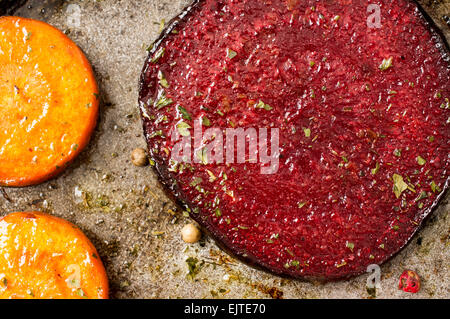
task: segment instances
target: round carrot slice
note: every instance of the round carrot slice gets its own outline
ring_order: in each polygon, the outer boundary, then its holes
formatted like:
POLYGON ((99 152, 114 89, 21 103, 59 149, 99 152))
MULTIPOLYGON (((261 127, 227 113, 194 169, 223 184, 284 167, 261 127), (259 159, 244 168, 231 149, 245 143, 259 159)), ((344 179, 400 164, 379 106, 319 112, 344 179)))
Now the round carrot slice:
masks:
POLYGON ((74 159, 87 144, 96 124, 98 112, 98 87, 91 66, 82 51, 70 39, 57 29, 43 22, 17 17, 0 17, 0 167, 0 186, 26 186, 41 183, 60 173, 69 162, 74 159))
POLYGON ((95 248, 86 236, 74 225, 62 219, 38 212, 21 213, 10 214, 0 219, 0 298, 38 298, 43 299, 60 298, 64 299, 81 298, 104 299, 108 298, 108 282, 106 272, 95 248))

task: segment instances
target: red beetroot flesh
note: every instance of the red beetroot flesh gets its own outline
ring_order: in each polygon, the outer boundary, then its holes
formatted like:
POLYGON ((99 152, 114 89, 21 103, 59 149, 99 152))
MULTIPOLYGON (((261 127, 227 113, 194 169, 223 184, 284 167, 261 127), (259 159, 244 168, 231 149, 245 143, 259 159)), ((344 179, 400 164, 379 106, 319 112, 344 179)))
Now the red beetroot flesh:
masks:
POLYGON ((301 1, 205 0, 197 3, 155 47, 146 63, 141 80, 140 102, 149 149, 161 178, 180 202, 185 203, 194 218, 236 255, 276 273, 297 277, 331 280, 363 273, 369 264, 380 264, 400 250, 408 241, 437 202, 448 182, 449 154, 449 128, 450 68, 444 43, 431 29, 413 2, 404 0, 338 1, 301 1), (278 172, 272 175, 260 175, 260 164, 191 164, 183 169, 169 161, 173 146, 170 135, 181 120, 193 127, 193 121, 206 116, 213 127, 228 128, 233 126, 245 128, 273 127, 280 129, 280 164, 278 172), (368 3, 381 5, 381 28, 367 28, 368 3), (398 197, 393 193, 395 173, 409 186, 398 197), (174 103, 158 109, 153 105, 163 90, 174 103), (158 74, 161 70, 170 86, 166 89, 159 84, 158 74), (185 107, 192 120, 183 119, 178 106, 185 107), (253 107, 260 100, 273 108, 268 110, 253 107), (237 53, 230 59, 229 50, 237 53), (211 178, 208 169, 217 179, 211 178))

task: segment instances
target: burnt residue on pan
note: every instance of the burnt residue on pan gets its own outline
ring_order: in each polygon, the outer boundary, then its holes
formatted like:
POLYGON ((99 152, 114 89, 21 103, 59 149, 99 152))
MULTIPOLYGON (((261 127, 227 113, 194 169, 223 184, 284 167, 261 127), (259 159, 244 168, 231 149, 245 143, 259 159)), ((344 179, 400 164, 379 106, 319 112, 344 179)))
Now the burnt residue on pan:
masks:
POLYGON ((0 0, 0 15, 9 15, 14 13, 16 9, 22 6, 26 1, 27 0, 0 0))
POLYGON ((63 4, 64 0, 0 0, 0 15, 15 15, 44 20, 51 16, 55 11, 57 9, 63 4))

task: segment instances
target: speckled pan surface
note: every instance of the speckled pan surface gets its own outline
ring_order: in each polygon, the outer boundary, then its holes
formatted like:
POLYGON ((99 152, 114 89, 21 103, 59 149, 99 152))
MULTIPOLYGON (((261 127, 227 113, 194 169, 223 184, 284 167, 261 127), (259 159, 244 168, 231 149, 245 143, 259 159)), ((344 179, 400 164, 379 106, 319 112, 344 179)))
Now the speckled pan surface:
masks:
MULTIPOLYGON (((167 298, 186 297, 190 298, 273 297, 281 295, 285 298, 369 297, 366 288, 367 274, 347 281, 319 285, 280 278, 251 268, 222 253, 210 238, 205 238, 200 245, 185 245, 179 237, 180 228, 189 221, 166 196, 150 168, 136 168, 131 165, 129 155, 133 148, 145 146, 137 104, 137 83, 143 62, 147 54, 146 47, 158 36, 162 19, 169 22, 189 1, 106 1, 66 1, 63 6, 56 7, 51 15, 46 10, 42 17, 39 8, 20 10, 23 15, 33 14, 68 32, 70 37, 79 44, 93 64, 102 92, 103 103, 98 127, 90 146, 62 176, 40 186, 23 189, 5 189, 0 200, 1 215, 18 210, 40 209, 67 219, 80 226, 97 247, 106 266, 111 282, 112 298, 167 298), (78 27, 69 17, 81 18, 78 27), (189 264, 195 268, 188 277, 188 258, 189 264)), ((449 207, 447 197, 423 229, 401 253, 382 267, 382 289, 377 291, 377 298, 449 298, 448 266, 449 262, 449 207), (417 295, 407 294, 397 290, 397 280, 404 268, 416 270, 423 279, 423 289, 417 295)), ((433 4, 431 13, 448 37, 448 30, 442 16, 450 12, 448 2, 438 1, 433 4)))

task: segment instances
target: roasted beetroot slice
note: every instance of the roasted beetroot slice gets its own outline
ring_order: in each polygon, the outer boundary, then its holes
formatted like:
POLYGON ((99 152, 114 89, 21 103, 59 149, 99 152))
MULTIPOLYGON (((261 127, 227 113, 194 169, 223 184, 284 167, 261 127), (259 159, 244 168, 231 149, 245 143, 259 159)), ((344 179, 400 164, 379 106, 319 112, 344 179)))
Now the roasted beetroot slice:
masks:
POLYGON ((142 74, 139 99, 149 151, 161 180, 170 192, 213 237, 240 258, 278 274, 307 279, 331 280, 349 277, 366 271, 367 265, 383 263, 405 246, 442 197, 449 184, 450 66, 447 44, 412 1, 371 0, 370 4, 380 5, 381 28, 368 27, 367 21, 376 22, 370 15, 377 12, 367 8, 370 2, 361 0, 311 1, 198 0, 172 22, 151 50, 142 74), (194 134, 194 123, 203 122, 203 129, 216 128, 225 135, 226 128, 279 128, 279 167, 275 174, 261 174, 261 163, 217 163, 208 160, 201 147, 182 154, 193 162, 173 161, 173 154, 183 138, 190 139, 194 134))

